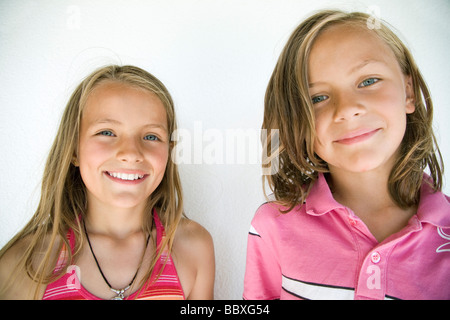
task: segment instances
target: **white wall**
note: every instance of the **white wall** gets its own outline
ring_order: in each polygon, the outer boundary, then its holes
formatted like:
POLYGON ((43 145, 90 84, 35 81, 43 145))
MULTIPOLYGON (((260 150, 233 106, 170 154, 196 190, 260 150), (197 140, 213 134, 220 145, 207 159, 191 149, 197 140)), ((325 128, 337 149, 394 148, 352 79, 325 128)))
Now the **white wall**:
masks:
MULTIPOLYGON (((174 97, 180 128, 186 129, 198 138, 215 137, 215 143, 230 136, 228 129, 240 129, 259 134, 263 113, 263 98, 266 86, 279 54, 291 32, 311 11, 331 5, 348 10, 367 11, 369 6, 398 30, 409 45, 431 89, 435 105, 435 127, 447 168, 450 164, 450 145, 446 141, 450 136, 450 102, 448 53, 450 48, 450 3, 446 0, 418 0, 396 1, 384 0, 342 1, 270 0, 232 1, 204 0, 97 1, 1 0, 0 5, 0 136, 1 145, 0 170, 0 247, 29 220, 37 205, 40 189, 39 185, 47 153, 54 137, 60 116, 70 94, 81 78, 99 66, 109 63, 134 64, 151 72, 165 83, 174 97)), ((180 166, 188 216, 204 225, 211 233, 215 242, 217 270, 215 295, 217 299, 242 299, 247 233, 253 213, 263 201, 260 167, 248 159, 243 163, 210 164, 204 158, 201 164, 184 164, 180 166)), ((450 194, 450 188, 447 184, 444 191, 450 194)), ((204 140, 203 148, 212 143, 204 140)))

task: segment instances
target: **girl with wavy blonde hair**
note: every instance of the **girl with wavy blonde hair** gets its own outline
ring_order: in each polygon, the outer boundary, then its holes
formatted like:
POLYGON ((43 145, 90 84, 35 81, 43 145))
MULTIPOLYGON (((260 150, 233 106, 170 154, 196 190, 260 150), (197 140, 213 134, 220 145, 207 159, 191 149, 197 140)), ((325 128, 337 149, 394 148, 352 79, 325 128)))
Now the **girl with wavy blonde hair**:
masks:
MULTIPOLYGON (((295 29, 279 57, 266 91, 263 129, 279 130, 279 169, 275 174, 267 176, 267 183, 273 192, 273 199, 259 208, 252 222, 249 235, 244 297, 248 299, 319 299, 450 298, 449 286, 439 286, 450 281, 448 267, 450 255, 436 254, 443 234, 450 234, 450 207, 448 197, 441 193, 443 168, 441 157, 432 128, 433 106, 428 88, 409 50, 384 22, 373 23, 373 17, 363 13, 324 10, 310 16, 295 29)), ((271 150, 277 149, 268 140, 271 150)))
POLYGON ((184 216, 182 189, 177 168, 170 156, 176 142, 171 141, 171 135, 176 129, 174 104, 168 91, 160 80, 139 67, 110 65, 97 70, 83 80, 73 93, 65 109, 56 138, 50 151, 44 171, 39 205, 31 220, 0 252, 0 297, 4 299, 42 298, 48 299, 145 299, 212 298, 214 278, 214 255, 211 237, 203 227, 184 216))

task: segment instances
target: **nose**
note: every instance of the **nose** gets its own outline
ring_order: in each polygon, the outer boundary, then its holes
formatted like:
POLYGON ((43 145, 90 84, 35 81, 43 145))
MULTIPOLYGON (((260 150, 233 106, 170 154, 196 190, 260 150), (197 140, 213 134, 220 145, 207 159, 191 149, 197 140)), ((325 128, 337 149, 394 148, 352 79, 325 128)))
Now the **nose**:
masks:
POLYGON ((335 107, 334 110, 334 121, 338 122, 341 121, 350 120, 355 117, 363 115, 367 111, 362 103, 356 96, 351 93, 344 93, 335 97, 334 102, 335 107))
POLYGON ((117 156, 118 160, 124 162, 133 163, 137 163, 142 162, 144 158, 143 155, 141 146, 139 141, 131 137, 129 138, 122 138, 120 142, 118 147, 117 156))

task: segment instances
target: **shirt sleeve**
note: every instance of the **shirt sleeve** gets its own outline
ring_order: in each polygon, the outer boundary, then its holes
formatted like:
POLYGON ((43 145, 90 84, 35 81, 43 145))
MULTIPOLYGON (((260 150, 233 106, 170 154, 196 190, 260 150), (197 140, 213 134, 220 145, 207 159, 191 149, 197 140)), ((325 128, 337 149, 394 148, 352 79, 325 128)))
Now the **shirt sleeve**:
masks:
POLYGON ((248 235, 247 250, 246 267, 244 281, 244 289, 243 298, 246 300, 267 300, 280 299, 281 287, 281 270, 279 260, 279 253, 276 247, 277 232, 276 227, 272 222, 266 208, 262 206, 257 211, 252 221, 248 235))

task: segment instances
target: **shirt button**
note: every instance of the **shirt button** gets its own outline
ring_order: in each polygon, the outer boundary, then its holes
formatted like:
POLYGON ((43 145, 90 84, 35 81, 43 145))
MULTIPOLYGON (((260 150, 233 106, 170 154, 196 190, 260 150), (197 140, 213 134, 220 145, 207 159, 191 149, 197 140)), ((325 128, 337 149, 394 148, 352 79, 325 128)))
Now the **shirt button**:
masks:
POLYGON ((355 219, 349 218, 348 220, 350 225, 354 227, 357 225, 357 221, 355 219))
POLYGON ((381 258, 381 255, 376 251, 372 253, 371 256, 371 261, 376 264, 380 262, 381 258))

